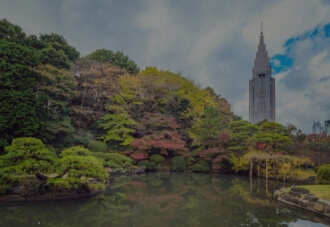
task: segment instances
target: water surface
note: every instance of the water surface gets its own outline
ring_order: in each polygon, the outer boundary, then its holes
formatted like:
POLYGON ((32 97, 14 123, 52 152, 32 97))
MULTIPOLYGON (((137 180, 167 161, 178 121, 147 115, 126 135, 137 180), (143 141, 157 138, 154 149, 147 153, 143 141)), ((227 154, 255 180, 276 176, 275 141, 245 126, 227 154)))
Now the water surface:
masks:
POLYGON ((225 175, 187 174, 181 173, 151 173, 143 175, 118 177, 113 185, 104 193, 90 199, 44 202, 4 205, 0 205, 0 226, 68 226, 72 227, 77 226, 277 226, 312 227, 329 226, 330 221, 315 215, 281 205, 271 199, 273 190, 282 186, 273 182, 267 182, 255 179, 251 184, 248 178, 225 175))

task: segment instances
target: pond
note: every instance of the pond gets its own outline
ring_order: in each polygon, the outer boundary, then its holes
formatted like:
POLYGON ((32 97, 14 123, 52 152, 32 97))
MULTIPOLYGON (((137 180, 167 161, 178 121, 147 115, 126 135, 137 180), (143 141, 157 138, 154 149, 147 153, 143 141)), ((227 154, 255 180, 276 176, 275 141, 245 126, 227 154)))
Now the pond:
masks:
POLYGON ((301 226, 329 226, 330 220, 279 204, 271 199, 273 190, 282 186, 274 182, 254 179, 251 183, 248 178, 226 175, 189 174, 179 173, 149 173, 142 175, 117 177, 113 185, 105 192, 93 198, 78 200, 56 201, 0 205, 0 226, 27 226, 71 226, 170 226, 290 226, 294 227, 301 226))

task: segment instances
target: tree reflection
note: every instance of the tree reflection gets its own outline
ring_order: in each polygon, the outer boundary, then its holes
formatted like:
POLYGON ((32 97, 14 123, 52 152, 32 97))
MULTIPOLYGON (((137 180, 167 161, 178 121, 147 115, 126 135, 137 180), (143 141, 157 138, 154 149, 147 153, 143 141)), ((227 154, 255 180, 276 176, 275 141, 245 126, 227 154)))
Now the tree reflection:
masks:
POLYGON ((118 177, 113 185, 104 193, 90 199, 19 204, 13 205, 4 205, 0 207, 1 226, 87 226, 220 226, 288 226, 284 223, 293 223, 301 219, 314 220, 288 208, 282 207, 270 199, 267 191, 275 187, 274 182, 261 180, 252 183, 246 178, 237 177, 225 175, 221 176, 198 174, 170 173, 154 173, 136 176, 126 176, 118 177))

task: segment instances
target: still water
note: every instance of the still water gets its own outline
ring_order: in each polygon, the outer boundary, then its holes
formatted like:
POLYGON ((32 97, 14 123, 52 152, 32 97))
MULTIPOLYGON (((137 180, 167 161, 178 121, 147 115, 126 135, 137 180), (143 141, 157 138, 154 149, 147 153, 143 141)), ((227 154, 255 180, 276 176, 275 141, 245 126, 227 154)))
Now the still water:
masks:
POLYGON ((273 189, 283 186, 274 182, 267 182, 255 179, 252 183, 248 178, 224 175, 187 174, 181 173, 152 173, 144 175, 117 177, 113 185, 104 193, 88 199, 31 203, 0 205, 0 226, 22 226, 26 227, 31 226, 73 227, 110 226, 207 226, 269 226, 312 227, 329 226, 330 221, 323 218, 278 204, 271 200, 273 189))

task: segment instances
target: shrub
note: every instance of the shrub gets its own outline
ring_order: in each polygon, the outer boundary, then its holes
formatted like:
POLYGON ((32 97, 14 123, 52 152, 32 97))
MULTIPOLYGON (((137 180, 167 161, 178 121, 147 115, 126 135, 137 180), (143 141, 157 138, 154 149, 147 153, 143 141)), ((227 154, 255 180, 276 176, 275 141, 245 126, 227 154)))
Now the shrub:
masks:
POLYGON ((121 154, 117 153, 111 153, 108 155, 109 159, 110 160, 118 164, 122 164, 126 162, 131 163, 132 165, 133 161, 131 158, 121 154))
POLYGON ((184 171, 185 169, 185 161, 183 157, 181 156, 177 156, 173 158, 172 157, 170 164, 172 172, 173 171, 184 171))
POLYGON ((317 172, 317 176, 318 180, 322 182, 323 181, 330 182, 330 164, 324 164, 320 166, 319 165, 317 172))
POLYGON ((104 163, 104 167, 115 168, 113 169, 118 169, 122 168, 122 166, 114 162, 110 161, 104 163))
POLYGON ((133 162, 133 160, 131 158, 121 154, 117 153, 109 153, 97 152, 93 152, 92 155, 100 159, 102 159, 106 162, 111 161, 120 165, 121 165, 126 162, 130 163, 131 165, 133 162))
POLYGON ((13 139, 12 144, 9 146, 5 147, 6 154, 0 156, 0 194, 5 193, 7 189, 16 185, 21 175, 33 175, 37 173, 50 173, 54 171, 56 166, 57 158, 55 153, 47 149, 40 139, 29 137, 25 137, 21 138, 13 139))
POLYGON ((57 157, 52 152, 47 149, 40 139, 29 137, 25 137, 21 138, 13 139, 12 144, 9 146, 5 147, 6 154, 0 156, 0 167, 4 172, 8 171, 13 172, 11 169, 15 168, 14 172, 17 174, 34 174, 39 172, 46 173, 51 173, 54 169, 54 164, 57 157))
POLYGON ((103 153, 107 152, 107 146, 104 142, 98 141, 90 141, 88 144, 88 149, 92 151, 93 152, 105 152, 103 153))
POLYGON ((195 161, 196 160, 192 157, 190 156, 186 158, 185 159, 185 165, 187 166, 191 166, 195 161))
POLYGON ((202 160, 201 161, 197 163, 192 166, 192 171, 195 172, 209 172, 211 171, 211 167, 210 163, 206 162, 208 161, 202 160))
POLYGON ((153 170, 157 169, 157 164, 154 162, 150 162, 147 160, 143 160, 139 162, 138 165, 139 166, 145 166, 147 170, 153 170))
POLYGON ((76 146, 72 147, 65 149, 61 152, 60 157, 70 156, 74 155, 83 156, 90 156, 91 154, 91 152, 87 149, 83 147, 79 146, 76 146))
POLYGON ((8 189, 14 186, 17 182, 17 177, 12 174, 3 172, 0 168, 0 194, 5 194, 7 190, 8 189))
POLYGON ((84 185, 90 186, 91 183, 92 188, 105 188, 105 182, 109 175, 104 168, 102 162, 95 157, 93 157, 88 149, 82 147, 76 146, 63 150, 59 157, 61 157, 57 171, 62 177, 65 173, 66 177, 64 178, 48 178, 47 183, 52 189, 56 190, 60 190, 64 188, 72 188, 76 189, 84 185), (92 183, 90 180, 90 177, 94 179, 92 183))
POLYGON ((128 168, 132 167, 132 164, 129 162, 124 162, 122 165, 123 168, 128 168))
MULTIPOLYGON (((66 142, 66 144, 70 144, 71 142, 72 146, 74 144, 83 146, 87 147, 91 140, 92 142, 93 140, 93 135, 89 133, 84 133, 78 132, 73 134, 72 135, 70 141, 66 142)), ((68 137, 67 141, 69 139, 68 137)))
POLYGON ((162 163, 165 159, 162 155, 156 154, 150 156, 150 161, 157 163, 162 163))

